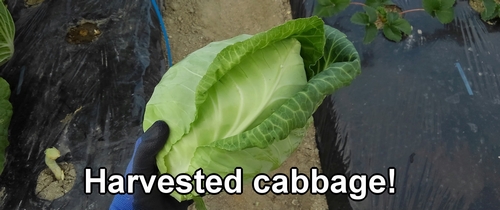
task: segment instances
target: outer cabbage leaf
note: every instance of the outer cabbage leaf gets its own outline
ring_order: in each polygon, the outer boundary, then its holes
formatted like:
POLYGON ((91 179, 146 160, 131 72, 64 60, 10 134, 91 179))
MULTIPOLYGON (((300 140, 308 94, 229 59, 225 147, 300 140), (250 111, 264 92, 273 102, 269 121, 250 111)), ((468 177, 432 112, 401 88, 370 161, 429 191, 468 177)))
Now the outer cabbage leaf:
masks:
POLYGON ((270 116, 256 127, 239 135, 233 136, 213 142, 212 145, 219 148, 231 151, 235 151, 251 147, 266 148, 270 143, 284 138, 293 130, 301 127, 305 125, 308 119, 314 112, 326 96, 331 94, 339 88, 349 85, 354 78, 360 73, 360 69, 359 56, 352 44, 343 33, 335 29, 325 25, 326 42, 325 49, 325 54, 322 59, 311 69, 316 75, 309 80, 307 86, 301 91, 296 94, 270 116))
POLYGON ((2 78, 0 78, 0 174, 2 174, 5 165, 6 157, 6 149, 9 144, 8 137, 8 130, 13 112, 12 106, 9 100, 11 92, 9 84, 2 78))
POLYGON ((8 61, 12 56, 14 52, 14 45, 15 27, 14 22, 11 15, 6 6, 3 2, 0 2, 0 65, 2 65, 8 61))
MULTIPOLYGON (((157 156, 157 164, 160 172, 175 175, 182 173, 192 174, 199 168, 203 168, 205 174, 214 173, 224 176, 233 172, 235 167, 243 167, 244 180, 251 180, 257 173, 266 173, 279 167, 299 145, 307 128, 312 122, 312 114, 325 97, 341 87, 348 85, 360 71, 359 57, 353 45, 348 41, 343 33, 324 24, 322 20, 316 17, 310 17, 291 21, 262 33, 254 35, 242 35, 224 41, 212 43, 190 55, 170 69, 157 86, 146 108, 144 126, 145 131, 157 120, 165 120, 169 125, 171 132, 167 143, 157 156)), ((179 201, 191 199, 197 194, 193 193, 188 195, 171 194, 179 201)))

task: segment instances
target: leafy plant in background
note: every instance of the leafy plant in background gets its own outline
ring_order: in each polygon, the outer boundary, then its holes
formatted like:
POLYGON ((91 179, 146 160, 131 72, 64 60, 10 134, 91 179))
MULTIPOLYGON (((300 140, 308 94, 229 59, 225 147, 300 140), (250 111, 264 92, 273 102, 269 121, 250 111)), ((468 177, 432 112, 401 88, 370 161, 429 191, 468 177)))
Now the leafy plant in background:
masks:
MULTIPOLYGON (((344 10, 350 5, 362 6, 364 11, 355 13, 351 18, 352 23, 365 26, 365 32, 364 43, 367 44, 373 41, 376 37, 379 31, 382 30, 384 36, 390 40, 397 42, 401 41, 404 36, 410 34, 412 29, 410 23, 402 17, 405 13, 424 11, 444 24, 450 23, 454 17, 453 5, 455 4, 455 0, 422 0, 423 8, 419 8, 403 11, 390 0, 368 0, 364 3, 358 2, 352 2, 349 0, 318 0, 313 12, 313 14, 322 17, 327 17, 338 14, 344 10)), ((500 13, 500 0, 471 0, 470 3, 473 8, 481 14, 482 19, 486 21, 499 17, 500 13)))
MULTIPOLYGON (((4 79, 0 77, 0 175, 3 171, 4 167, 6 158, 5 153, 6 148, 9 144, 8 137, 8 130, 10 123, 12 115, 12 106, 9 100, 11 92, 10 89, 10 85, 4 79)), ((6 6, 3 2, 0 2, 0 65, 5 64, 12 56, 14 52, 14 39, 15 29, 14 22, 11 15, 6 6)))
POLYGON ((382 29, 385 36, 389 39, 398 42, 402 39, 403 34, 411 34, 411 25, 404 19, 402 19, 400 14, 396 12, 388 11, 383 7, 379 7, 375 8, 370 6, 364 6, 363 8, 366 12, 358 12, 353 15, 350 22, 360 25, 364 25, 366 33, 365 34, 364 43, 369 43, 373 41, 378 33, 379 30, 382 29))
POLYGON ((498 18, 500 18, 500 0, 470 0, 469 3, 472 8, 476 11, 481 14, 481 17, 483 21, 489 21, 498 18))
POLYGON ((5 4, 3 3, 4 2, 0 3, 0 66, 6 63, 12 56, 14 52, 14 42, 15 28, 13 19, 5 4))
MULTIPOLYGON (((146 107, 144 122, 145 131, 156 121, 161 120, 168 122, 171 131, 167 143, 157 156, 157 165, 161 173, 168 173, 174 176, 182 173, 193 175, 196 170, 202 167, 205 174, 216 174, 223 176, 233 172, 236 167, 242 167, 244 181, 251 181, 256 174, 269 172, 279 167, 300 144, 308 127, 312 121, 312 115, 325 97, 340 88, 348 85, 361 71, 359 56, 353 45, 343 33, 327 25, 318 17, 311 17, 293 20, 264 32, 254 35, 242 35, 226 40, 212 43, 194 52, 168 70, 156 87, 152 96, 146 107)), ((199 199, 195 193, 184 195, 174 193, 170 194, 180 201, 194 199, 196 203, 199 199)))

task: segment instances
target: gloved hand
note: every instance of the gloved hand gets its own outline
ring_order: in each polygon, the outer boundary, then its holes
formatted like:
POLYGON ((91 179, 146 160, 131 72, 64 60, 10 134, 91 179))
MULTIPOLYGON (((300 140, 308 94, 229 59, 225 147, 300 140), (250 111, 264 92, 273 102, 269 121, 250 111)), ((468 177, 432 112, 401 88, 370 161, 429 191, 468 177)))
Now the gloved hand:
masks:
MULTIPOLYGON (((169 126, 163 121, 156 121, 136 142, 134 152, 132 158, 129 163, 126 170, 125 176, 128 174, 141 174, 145 175, 147 179, 152 175, 159 173, 156 163, 156 154, 162 149, 166 142, 169 135, 169 126)), ((134 190, 134 194, 116 194, 110 206, 110 210, 141 210, 170 209, 187 209, 189 205, 191 205, 192 201, 179 202, 174 198, 167 194, 163 194, 155 186, 150 194, 145 194, 143 190, 139 186, 141 182, 135 182, 136 186, 134 190)))

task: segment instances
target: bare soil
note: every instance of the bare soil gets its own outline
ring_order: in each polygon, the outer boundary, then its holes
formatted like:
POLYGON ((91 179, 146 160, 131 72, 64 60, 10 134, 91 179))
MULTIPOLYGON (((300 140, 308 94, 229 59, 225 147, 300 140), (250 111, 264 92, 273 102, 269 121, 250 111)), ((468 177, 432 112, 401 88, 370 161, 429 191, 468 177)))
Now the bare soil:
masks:
MULTIPOLYGON (((164 9, 164 21, 167 27, 173 60, 174 64, 178 62, 194 51, 203 47, 211 42, 227 39, 240 34, 255 34, 281 24, 291 19, 291 12, 288 0, 198 0, 173 0, 167 2, 164 9)), ((208 195, 203 197, 208 209, 286 209, 290 210, 301 209, 312 209, 317 210, 328 209, 325 196, 308 194, 302 195, 276 195, 272 194, 260 195, 254 192, 249 184, 243 187, 244 194, 240 195, 230 195, 223 193, 216 195, 208 195)), ((301 173, 308 175, 311 167, 316 167, 321 169, 316 145, 314 139, 314 127, 311 126, 306 137, 295 153, 278 169, 270 174, 271 176, 277 173, 290 174, 290 167, 297 167, 301 173)))
POLYGON ((64 162, 59 164, 65 175, 64 180, 57 180, 52 172, 49 168, 44 169, 39 175, 37 181, 37 185, 35 190, 35 194, 40 198, 46 200, 52 201, 63 196, 71 190, 74 185, 76 177, 76 171, 73 164, 64 162))

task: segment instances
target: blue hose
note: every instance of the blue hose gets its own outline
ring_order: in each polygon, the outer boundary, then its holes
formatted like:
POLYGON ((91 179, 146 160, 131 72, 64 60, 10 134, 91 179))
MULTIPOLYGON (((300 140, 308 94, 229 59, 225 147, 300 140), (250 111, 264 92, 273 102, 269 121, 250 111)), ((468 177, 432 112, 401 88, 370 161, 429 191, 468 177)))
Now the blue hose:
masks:
POLYGON ((473 95, 473 93, 468 81, 462 68, 460 64, 460 63, 456 62, 458 63, 455 63, 456 68, 457 67, 462 78, 467 90, 468 91, 469 95, 473 95))
POLYGON ((159 21, 163 34, 166 46, 167 52, 168 61, 168 65, 170 68, 173 64, 172 65, 172 60, 170 46, 167 32, 163 20, 160 10, 156 2, 156 0, 151 0, 153 6, 156 13, 158 17, 159 21))

